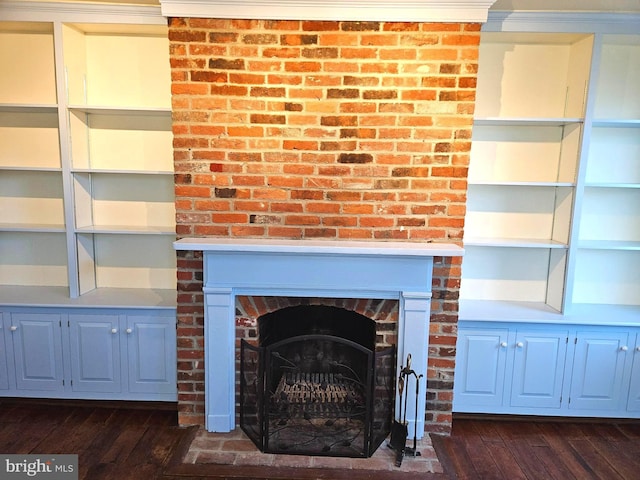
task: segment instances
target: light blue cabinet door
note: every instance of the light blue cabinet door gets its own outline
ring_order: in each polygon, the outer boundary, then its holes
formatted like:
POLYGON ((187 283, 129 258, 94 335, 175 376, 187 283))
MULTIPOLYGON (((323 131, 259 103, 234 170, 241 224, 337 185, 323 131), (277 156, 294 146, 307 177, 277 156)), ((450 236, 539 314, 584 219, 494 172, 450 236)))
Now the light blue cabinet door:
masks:
POLYGON ((577 337, 570 391, 569 409, 596 410, 615 410, 621 408, 621 401, 623 377, 625 360, 628 352, 628 332, 610 332, 600 331, 586 332, 577 332, 577 337))
POLYGON ((56 314, 11 313, 10 317, 9 326, 14 355, 16 378, 16 385, 19 390, 32 390, 52 392, 64 390, 61 321, 61 316, 56 314))
POLYGON ((8 353, 6 348, 5 337, 5 330, 4 325, 2 319, 2 314, 0 311, 0 390, 9 390, 8 367, 8 353))
POLYGON ((119 318, 117 315, 78 315, 70 314, 69 319, 69 330, 71 357, 71 364, 72 390, 78 392, 103 392, 116 393, 121 391, 121 360, 119 318))
POLYGON ((518 332, 516 337, 511 397, 511 405, 521 407, 560 408, 562 395, 563 376, 567 346, 568 331, 553 332, 518 332))
POLYGON ((635 412, 640 411, 640 334, 637 334, 634 342, 629 347, 629 354, 633 357, 632 364, 630 386, 627 406, 627 410, 635 412), (632 353, 631 350, 632 346, 634 347, 632 353))
POLYGON ((464 411, 466 406, 499 406, 503 403, 508 333, 508 329, 459 329, 458 333, 454 388, 454 411, 464 411))
POLYGON ((176 380, 177 374, 176 361, 176 316, 167 317, 157 316, 129 315, 127 319, 127 338, 129 391, 133 393, 143 393, 176 394, 177 390, 176 380))

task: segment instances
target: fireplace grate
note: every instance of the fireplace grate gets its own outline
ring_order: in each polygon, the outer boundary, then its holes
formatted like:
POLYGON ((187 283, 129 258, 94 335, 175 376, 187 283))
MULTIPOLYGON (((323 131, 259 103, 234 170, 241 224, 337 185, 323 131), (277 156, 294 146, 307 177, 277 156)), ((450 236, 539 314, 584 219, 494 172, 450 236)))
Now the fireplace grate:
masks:
POLYGON ((338 415, 349 415, 353 413, 353 407, 364 404, 364 396, 361 386, 341 374, 321 372, 314 373, 286 372, 281 378, 272 399, 275 406, 289 408, 294 414, 303 415, 312 415, 320 418, 338 415))

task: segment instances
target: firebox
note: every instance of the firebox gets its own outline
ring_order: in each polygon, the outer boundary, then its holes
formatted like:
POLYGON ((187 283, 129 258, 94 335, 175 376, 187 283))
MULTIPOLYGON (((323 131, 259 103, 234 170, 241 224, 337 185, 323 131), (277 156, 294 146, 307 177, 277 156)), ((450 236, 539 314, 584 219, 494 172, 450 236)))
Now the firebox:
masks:
POLYGON ((303 305, 281 309, 258 318, 258 346, 241 341, 240 420, 241 428, 263 452, 278 453, 354 457, 369 457, 380 445, 390 432, 394 397, 395 347, 376 350, 376 325, 373 320, 356 312, 341 308, 321 305, 303 305))

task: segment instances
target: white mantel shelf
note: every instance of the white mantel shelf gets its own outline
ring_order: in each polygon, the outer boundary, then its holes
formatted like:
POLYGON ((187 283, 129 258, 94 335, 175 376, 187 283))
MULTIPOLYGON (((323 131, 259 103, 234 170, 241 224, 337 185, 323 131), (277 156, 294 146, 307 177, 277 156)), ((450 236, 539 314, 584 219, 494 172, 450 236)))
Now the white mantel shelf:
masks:
POLYGON ((162 14, 167 17, 225 18, 280 20, 342 21, 430 22, 486 22, 489 8, 496 0, 400 0, 392 2, 385 0, 160 0, 162 14))
POLYGON ((176 250, 231 252, 319 254, 338 255, 338 254, 359 255, 400 256, 407 257, 456 257, 464 255, 464 249, 458 245, 447 243, 387 242, 347 241, 312 240, 275 240, 237 239, 210 237, 204 238, 184 238, 173 243, 176 250))
MULTIPOLYGON (((236 356, 235 296, 240 295, 381 299, 395 299, 399 300, 397 360, 397 372, 401 367, 402 361, 410 352, 414 362, 416 373, 426 376, 427 372, 431 291, 434 257, 461 257, 465 250, 456 244, 439 243, 306 240, 240 239, 206 237, 202 238, 184 238, 173 243, 176 250, 203 251, 205 318, 205 414, 207 431, 228 432, 235 428, 236 356)), ((408 406, 407 418, 418 418, 417 434, 420 439, 424 432, 425 404, 408 406)), ((409 432, 414 430, 413 421, 409 421, 409 432)), ((419 396, 426 398, 424 390, 419 396)))

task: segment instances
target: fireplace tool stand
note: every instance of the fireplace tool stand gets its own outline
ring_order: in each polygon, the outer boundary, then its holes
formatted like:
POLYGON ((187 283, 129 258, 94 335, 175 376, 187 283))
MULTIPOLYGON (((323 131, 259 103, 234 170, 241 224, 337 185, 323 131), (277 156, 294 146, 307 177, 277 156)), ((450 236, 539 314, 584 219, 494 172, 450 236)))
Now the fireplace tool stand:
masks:
POLYGON ((400 467, 406 454, 414 457, 422 455, 417 449, 417 417, 419 397, 419 382, 423 375, 417 375, 415 371, 411 369, 411 354, 408 354, 407 359, 406 366, 401 368, 400 374, 398 380, 399 409, 398 414, 398 420, 394 419, 391 431, 391 438, 388 446, 396 451, 396 467, 400 467), (407 447, 406 443, 408 435, 408 425, 406 420, 408 396, 408 392, 404 390, 408 383, 407 380, 412 375, 415 379, 416 390, 415 395, 415 415, 414 428, 413 447, 407 447))

